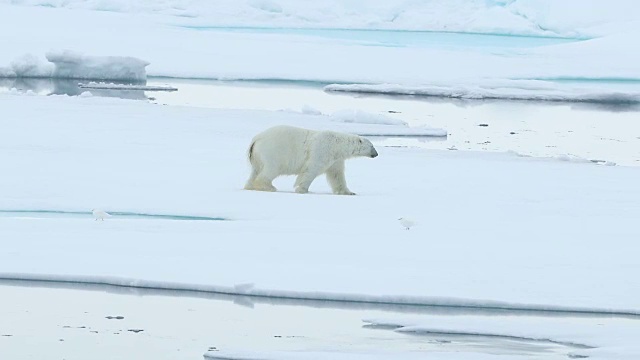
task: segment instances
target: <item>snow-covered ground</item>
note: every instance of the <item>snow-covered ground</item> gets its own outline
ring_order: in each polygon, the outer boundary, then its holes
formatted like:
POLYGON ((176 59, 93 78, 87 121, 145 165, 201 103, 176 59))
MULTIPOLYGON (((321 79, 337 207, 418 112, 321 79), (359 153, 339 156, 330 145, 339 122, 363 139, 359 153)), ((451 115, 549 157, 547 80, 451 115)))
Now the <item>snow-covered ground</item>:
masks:
POLYGON ((291 0, 223 0, 212 3, 206 0, 167 0, 159 2, 152 0, 140 0, 133 2, 122 0, 4 0, 0 3, 53 8, 94 10, 105 12, 164 15, 178 21, 187 21, 214 26, 250 26, 310 28, 341 28, 449 31, 547 36, 590 36, 610 32, 638 21, 640 17, 636 12, 636 3, 632 0, 567 0, 560 2, 545 0, 453 0, 445 2, 434 0, 421 1, 401 0, 333 0, 318 2, 291 0))
POLYGON ((1 118, 4 174, 0 182, 3 210, 88 210, 96 207, 108 211, 223 217, 230 221, 164 222, 113 218, 101 223, 80 219, 1 217, 3 238, 9 239, 0 258, 2 277, 68 277, 80 281, 101 281, 162 287, 201 287, 212 291, 234 292, 237 284, 253 283, 251 294, 372 301, 526 308, 548 308, 639 312, 636 281, 629 275, 640 269, 631 248, 639 233, 634 225, 638 212, 637 169, 521 158, 508 154, 424 151, 414 149, 380 148, 380 158, 349 161, 347 181, 358 197, 331 196, 323 179, 316 180, 308 197, 292 193, 292 178, 276 180, 279 193, 241 191, 249 172, 245 151, 252 136, 269 125, 282 124, 355 132, 378 131, 394 126, 334 122, 318 116, 277 112, 218 110, 172 107, 112 99, 1 95, 2 111, 15 115, 1 118), (405 232, 396 220, 400 217, 414 218, 419 225, 405 232))

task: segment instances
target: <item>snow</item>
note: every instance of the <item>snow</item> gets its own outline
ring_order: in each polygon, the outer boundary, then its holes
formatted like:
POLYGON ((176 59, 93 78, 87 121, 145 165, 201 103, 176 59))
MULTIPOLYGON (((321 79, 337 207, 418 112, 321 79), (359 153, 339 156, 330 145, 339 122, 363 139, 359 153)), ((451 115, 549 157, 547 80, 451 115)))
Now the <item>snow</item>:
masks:
POLYGON ((12 61, 9 69, 4 70, 6 77, 50 77, 53 71, 53 65, 45 63, 35 56, 30 54, 27 54, 12 61))
POLYGON ((323 120, 329 120, 333 122, 348 124, 355 124, 384 125, 366 129, 360 128, 356 131, 357 135, 380 137, 439 137, 437 138, 447 137, 447 132, 445 129, 422 126, 409 127, 407 123, 399 119, 392 118, 383 114, 365 112, 365 111, 353 109, 344 109, 333 112, 331 115, 326 115, 311 106, 304 105, 299 112, 292 110, 283 110, 283 112, 297 113, 317 117, 323 120))
MULTIPOLYGON (((640 53, 628 50, 640 33, 638 3, 630 0, 618 0, 614 6, 609 2, 589 0, 588 5, 571 1, 561 3, 540 0, 490 1, 396 1, 392 2, 352 0, 347 3, 335 1, 314 4, 290 0, 264 2, 226 1, 214 5, 207 1, 128 2, 120 1, 41 1, 0 2, 0 21, 14 36, 1 38, 0 71, 3 75, 34 76, 20 65, 16 71, 10 64, 46 63, 45 54, 52 49, 70 49, 92 57, 113 56, 124 58, 131 57, 148 61, 147 75, 191 78, 280 80, 362 85, 393 84, 399 92, 421 91, 428 95, 486 98, 540 99, 582 101, 638 101, 638 91, 620 91, 604 87, 597 79, 640 80, 640 53), (397 31, 378 36, 374 30, 368 41, 351 37, 347 30, 339 38, 306 35, 286 30, 286 26, 310 29, 416 29, 435 31, 457 31, 448 42, 428 46, 390 45, 379 39, 440 36, 431 32, 416 33, 397 31), (484 41, 477 32, 556 36, 575 36, 553 45, 508 48, 499 44, 514 38, 506 36, 493 37, 490 45, 468 47, 484 41), (541 82, 539 88, 528 82, 541 79, 585 79, 589 86, 570 87, 551 81, 541 82), (47 31, 31 37, 33 23, 46 27, 47 31), (282 33, 269 33, 259 26, 267 26, 281 28, 282 33), (245 26, 244 32, 234 32, 228 25, 245 26), (25 54, 32 54, 32 61, 15 60, 25 54), (492 85, 502 81, 514 81, 506 87, 492 85)), ((108 71, 95 76, 105 80, 142 77, 143 62, 136 62, 136 71, 130 74, 108 71)), ((40 76, 46 75, 48 67, 26 66, 40 76)), ((511 42, 524 43, 533 37, 519 37, 511 42)), ((77 68, 79 78, 89 76, 84 69, 77 68)))
POLYGON ((569 354, 586 356, 592 359, 630 359, 640 353, 640 348, 634 340, 640 335, 640 328, 636 325, 637 320, 631 319, 627 320, 623 319, 607 322, 606 326, 602 326, 603 320, 596 318, 533 317, 527 316, 467 316, 463 317, 425 316, 405 316, 400 318, 382 319, 369 319, 363 320, 370 326, 386 329, 402 333, 418 335, 461 335, 475 337, 496 338, 562 345, 566 347, 569 354))
POLYGON ((386 125, 394 125, 407 126, 407 123, 401 120, 392 118, 383 114, 374 114, 370 113, 360 110, 354 109, 349 110, 343 110, 335 112, 331 115, 331 120, 339 122, 352 123, 377 124, 386 125))
POLYGON ((66 50, 62 51, 51 51, 46 54, 47 60, 55 65, 52 76, 56 78, 69 79, 81 79, 143 81, 146 80, 146 72, 145 68, 149 63, 139 59, 131 57, 105 56, 100 57, 96 56, 88 56, 66 50))
POLYGON ((82 83, 78 84, 78 88, 89 89, 94 89, 117 90, 132 90, 155 91, 177 91, 178 89, 174 87, 168 86, 158 86, 138 85, 122 84, 106 83, 102 83, 91 82, 87 83, 82 83))
POLYGON ((518 100, 546 101, 583 102, 597 103, 628 104, 640 103, 640 91, 622 92, 618 90, 598 89, 585 89, 578 87, 562 87, 549 81, 531 80, 520 80, 498 81, 485 80, 476 84, 472 82, 463 84, 452 84, 409 86, 398 84, 333 84, 325 86, 325 91, 373 94, 380 94, 422 96, 455 98, 464 99, 495 99, 518 100))
POLYGON ((347 162, 347 181, 358 197, 333 196, 322 178, 316 180, 307 196, 292 193, 292 177, 277 179, 276 194, 240 190, 248 176, 247 147, 255 133, 277 124, 372 134, 403 126, 332 122, 328 117, 277 112, 220 110, 161 106, 141 102, 90 97, 0 95, 0 108, 8 115, 0 119, 0 162, 4 164, 0 187, 3 210, 41 210, 82 211, 98 206, 108 211, 218 217, 228 221, 167 221, 113 218, 95 223, 90 216, 27 219, 8 216, 0 217, 4 246, 0 256, 0 277, 112 283, 128 286, 175 288, 263 296, 344 301, 444 305, 493 308, 626 313, 640 313, 637 281, 632 275, 640 271, 633 247, 639 234, 635 222, 639 215, 638 168, 602 166, 495 154, 378 147, 377 159, 355 159, 347 162), (407 214, 423 225, 407 231, 398 226, 397 219, 407 214))
POLYGON ((617 25, 638 21, 637 4, 632 0, 618 0, 607 2, 596 0, 569 0, 560 2, 549 0, 452 0, 445 2, 434 0, 422 1, 400 0, 385 1, 381 0, 361 0, 312 2, 293 0, 220 0, 214 4, 206 0, 185 1, 181 0, 168 0, 160 2, 152 0, 141 0, 133 2, 125 0, 2 0, 0 3, 18 5, 131 14, 150 14, 172 18, 172 22, 206 24, 210 26, 227 26, 244 27, 255 26, 308 28, 393 29, 403 30, 460 31, 483 33, 518 34, 545 36, 571 36, 599 34, 618 29, 617 25))
POLYGON ((309 105, 304 105, 301 109, 301 113, 309 115, 322 115, 322 112, 315 108, 309 105))
POLYGON ((0 68, 0 73, 3 77, 38 78, 81 79, 108 80, 139 81, 146 81, 146 72, 145 68, 149 63, 139 59, 131 57, 105 56, 88 56, 67 50, 51 51, 46 53, 46 62, 35 56, 30 54, 25 55, 14 60, 8 68, 0 68))
MULTIPOLYGON (((226 350, 224 351, 210 351, 204 354, 204 358, 208 360, 321 360, 325 359, 348 360, 384 360, 401 359, 414 360, 424 359, 425 353, 415 352, 385 351, 375 352, 348 352, 326 351, 254 351, 226 350)), ((429 352, 429 358, 436 360, 452 360, 459 359, 463 356, 471 356, 475 359, 481 360, 496 359, 496 355, 473 353, 475 352, 437 353, 429 352)))

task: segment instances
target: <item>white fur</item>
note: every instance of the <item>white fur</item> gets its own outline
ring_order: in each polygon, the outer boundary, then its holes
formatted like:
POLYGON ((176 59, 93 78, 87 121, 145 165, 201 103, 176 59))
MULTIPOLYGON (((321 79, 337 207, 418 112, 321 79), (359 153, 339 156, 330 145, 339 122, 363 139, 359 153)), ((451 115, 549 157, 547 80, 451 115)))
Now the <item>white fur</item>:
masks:
POLYGON ((405 218, 400 218, 398 219, 402 227, 408 230, 415 225, 415 222, 412 220, 405 218))
POLYGON ((92 213, 96 222, 98 220, 104 221, 105 218, 107 218, 111 217, 111 215, 104 211, 99 209, 92 209, 92 213))
POLYGON ((344 172, 344 160, 355 157, 375 157, 379 154, 369 140, 356 135, 327 131, 317 131, 288 126, 275 126, 255 136, 249 149, 249 159, 252 166, 252 171, 250 177, 245 186, 246 190, 277 191, 272 182, 275 178, 282 175, 298 175, 295 184, 295 191, 299 193, 307 193, 310 185, 320 174, 325 174, 334 194, 356 195, 347 188, 344 172))

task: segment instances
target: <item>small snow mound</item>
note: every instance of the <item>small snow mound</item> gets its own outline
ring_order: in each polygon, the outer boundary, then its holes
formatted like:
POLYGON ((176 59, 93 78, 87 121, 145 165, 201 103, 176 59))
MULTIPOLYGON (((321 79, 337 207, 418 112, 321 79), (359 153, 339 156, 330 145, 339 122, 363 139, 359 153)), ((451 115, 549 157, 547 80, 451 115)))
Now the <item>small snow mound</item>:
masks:
POLYGON ((11 78, 16 77, 16 75, 14 71, 11 68, 7 67, 0 67, 0 78, 11 78))
POLYGON ((385 115, 368 113, 360 110, 342 110, 333 113, 330 117, 332 121, 347 123, 377 124, 381 125, 385 125, 408 126, 404 121, 395 119, 385 115))
POLYGON ((53 71, 53 66, 43 61, 35 56, 30 54, 27 54, 23 56, 18 58, 11 62, 9 71, 11 76, 20 77, 49 77, 53 71))
POLYGON ((81 97, 91 97, 94 95, 89 91, 85 91, 83 92, 78 96, 81 97))
POLYGON ((308 105, 304 105, 301 109, 301 113, 309 115, 322 115, 322 112, 308 105))
POLYGON ((46 54, 47 60, 54 64, 55 68, 53 72, 53 77, 68 79, 120 80, 127 81, 142 81, 146 80, 146 66, 150 64, 143 60, 132 57, 108 56, 99 57, 97 56, 86 56, 72 51, 65 50, 61 51, 51 51, 46 54))
POLYGON ((283 9, 277 2, 268 0, 253 0, 248 4, 252 7, 256 9, 271 13, 282 13, 283 9))
POLYGON ((562 161, 571 162, 584 163, 588 163, 593 162, 585 158, 574 155, 568 154, 563 154, 555 157, 555 159, 562 161))

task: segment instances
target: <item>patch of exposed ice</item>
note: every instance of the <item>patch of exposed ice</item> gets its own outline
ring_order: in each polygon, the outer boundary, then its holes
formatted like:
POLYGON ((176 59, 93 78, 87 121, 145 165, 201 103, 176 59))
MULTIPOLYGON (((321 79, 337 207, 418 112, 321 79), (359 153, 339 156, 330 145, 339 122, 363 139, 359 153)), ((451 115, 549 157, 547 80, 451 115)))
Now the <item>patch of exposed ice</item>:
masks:
POLYGON ((310 106, 311 105, 305 105, 301 108, 301 112, 304 114, 313 115, 322 115, 322 112, 319 110, 310 106))
POLYGON ((374 114, 370 113, 360 110, 355 109, 353 110, 343 110, 335 112, 330 116, 331 120, 334 121, 348 123, 376 124, 383 125, 388 125, 407 126, 407 123, 401 120, 395 119, 385 115, 381 114, 374 114))
POLYGON ((325 91, 376 94, 404 95, 413 96, 440 97, 467 99, 494 99, 571 102, 618 103, 628 104, 633 103, 640 103, 640 92, 629 91, 625 92, 603 89, 569 88, 549 81, 533 80, 497 80, 493 81, 479 81, 462 84, 418 85, 384 84, 333 84, 325 86, 325 91))
POLYGON ((157 281, 138 279, 132 279, 110 276, 94 276, 16 273, 0 273, 0 280, 14 280, 80 284, 107 285, 130 288, 171 290, 236 295, 266 297, 285 299, 333 301, 355 303, 386 304, 454 307, 524 311, 542 311, 546 312, 615 315, 640 315, 640 312, 629 309, 615 309, 527 304, 523 304, 495 301, 438 297, 398 296, 387 296, 322 292, 309 292, 266 289, 257 287, 252 283, 242 283, 231 286, 194 284, 179 282, 157 281))
POLYGON ((155 91, 177 91, 178 89, 174 87, 170 86, 155 86, 141 85, 123 84, 105 83, 101 83, 91 82, 86 84, 82 83, 78 84, 78 88, 91 89, 118 90, 132 90, 155 91))

